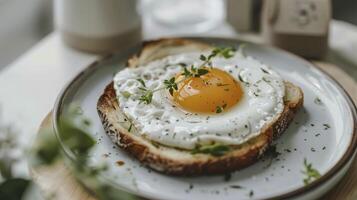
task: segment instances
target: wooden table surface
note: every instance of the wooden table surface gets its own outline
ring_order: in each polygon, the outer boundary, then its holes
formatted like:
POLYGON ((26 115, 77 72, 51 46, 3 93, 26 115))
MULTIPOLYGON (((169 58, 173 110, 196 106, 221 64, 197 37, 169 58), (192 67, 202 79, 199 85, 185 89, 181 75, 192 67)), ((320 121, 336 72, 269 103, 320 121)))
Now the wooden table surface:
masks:
MULTIPOLYGON (((97 199, 85 190, 75 179, 62 161, 58 161, 57 163, 49 167, 31 168, 31 175, 36 183, 38 184, 44 197, 57 199, 76 200, 93 200, 97 199)), ((339 183, 330 191, 321 198, 321 200, 357 200, 357 159, 355 159, 347 173, 339 183)), ((312 62, 325 71, 337 80, 346 90, 351 96, 355 103, 357 104, 357 84, 354 80, 338 67, 328 63, 320 62, 312 62)), ((46 128, 51 127, 51 118, 49 114, 43 121, 39 130, 46 128)))

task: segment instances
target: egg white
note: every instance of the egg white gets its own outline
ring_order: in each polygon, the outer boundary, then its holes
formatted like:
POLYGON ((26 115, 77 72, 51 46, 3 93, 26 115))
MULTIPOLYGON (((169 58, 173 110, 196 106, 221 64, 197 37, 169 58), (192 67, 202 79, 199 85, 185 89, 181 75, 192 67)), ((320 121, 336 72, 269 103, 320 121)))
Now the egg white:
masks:
POLYGON ((144 80, 148 88, 155 89, 163 86, 163 81, 172 77, 182 71, 182 67, 177 63, 186 63, 189 67, 192 63, 197 67, 201 62, 198 57, 201 53, 208 55, 210 52, 194 52, 169 56, 162 59, 151 62, 144 66, 140 66, 134 69, 127 68, 117 73, 114 78, 114 86, 121 111, 125 114, 136 129, 132 133, 144 136, 148 139, 164 145, 186 149, 193 149, 199 144, 203 145, 214 142, 229 145, 239 145, 259 134, 263 126, 269 123, 283 111, 284 105, 283 98, 285 94, 285 89, 283 81, 279 74, 257 60, 250 57, 246 57, 239 53, 230 59, 216 58, 213 61, 213 66, 229 73, 240 84, 243 91, 243 97, 238 104, 231 108, 225 113, 206 115, 188 112, 177 107, 174 102, 170 99, 166 90, 162 90, 154 93, 152 103, 147 105, 139 102, 139 98, 143 92, 139 89, 142 84, 136 79, 140 78, 144 80), (130 98, 126 95, 130 93, 130 98))

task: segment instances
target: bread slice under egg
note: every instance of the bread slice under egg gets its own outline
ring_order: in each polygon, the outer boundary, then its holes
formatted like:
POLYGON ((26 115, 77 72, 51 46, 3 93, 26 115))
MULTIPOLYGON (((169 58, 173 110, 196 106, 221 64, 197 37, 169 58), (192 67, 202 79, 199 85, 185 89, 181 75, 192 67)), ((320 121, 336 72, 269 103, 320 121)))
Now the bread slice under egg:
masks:
MULTIPOLYGON (((188 150, 181 149, 165 146, 149 140, 139 134, 135 134, 135 127, 129 132, 130 123, 126 122, 125 116, 120 110, 112 82, 106 87, 97 104, 97 109, 104 128, 106 132, 113 142, 136 158, 142 163, 158 171, 173 175, 182 175, 191 176, 217 174, 222 174, 231 172, 249 166, 259 159, 275 138, 285 131, 297 112, 303 106, 303 93, 301 89, 289 82, 285 82, 286 94, 284 98, 284 110, 272 123, 263 127, 261 133, 257 136, 240 145, 234 145, 230 146, 232 150, 221 156, 215 156, 208 154, 193 154, 188 150)), ((128 60, 128 67, 135 67, 166 56, 191 51, 203 51, 213 47, 204 43, 182 39, 163 39, 155 41, 143 43, 142 51, 128 60)))

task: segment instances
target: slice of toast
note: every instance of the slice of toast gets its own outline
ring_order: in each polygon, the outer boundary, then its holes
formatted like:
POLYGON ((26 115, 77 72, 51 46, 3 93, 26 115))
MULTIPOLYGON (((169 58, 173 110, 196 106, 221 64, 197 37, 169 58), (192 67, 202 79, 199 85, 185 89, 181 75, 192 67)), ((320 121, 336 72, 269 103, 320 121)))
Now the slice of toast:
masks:
MULTIPOLYGON (((135 127, 131 127, 130 123, 126 119, 119 106, 113 86, 113 82, 106 87, 104 92, 99 99, 97 105, 97 109, 104 128, 112 141, 143 163, 151 168, 161 172, 173 175, 182 175, 191 176, 228 173, 248 166, 258 160, 276 137, 282 134, 292 120, 296 113, 303 104, 303 93, 301 89, 289 82, 285 82, 286 94, 284 98, 284 110, 272 123, 264 127, 259 135, 240 145, 234 145, 230 146, 231 150, 221 156, 215 156, 208 154, 193 154, 188 150, 181 149, 165 146, 149 140, 135 133, 135 127)), ((145 43, 140 53, 128 60, 128 67, 135 67, 166 56, 191 51, 201 51, 211 48, 209 45, 195 41, 180 39, 163 39, 161 40, 145 43)))

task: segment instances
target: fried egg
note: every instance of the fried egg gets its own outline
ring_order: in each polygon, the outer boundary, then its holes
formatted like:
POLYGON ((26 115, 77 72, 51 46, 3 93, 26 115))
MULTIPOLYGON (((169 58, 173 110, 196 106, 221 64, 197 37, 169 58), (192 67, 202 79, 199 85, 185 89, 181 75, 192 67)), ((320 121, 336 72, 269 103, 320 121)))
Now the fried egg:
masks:
POLYGON ((199 77, 192 77, 185 79, 182 73, 183 63, 187 66, 199 66, 202 62, 199 58, 201 54, 207 55, 211 52, 190 52, 165 57, 135 68, 127 68, 117 73, 114 78, 114 86, 121 111, 132 124, 134 128, 131 132, 163 145, 185 149, 193 149, 200 145, 216 143, 228 145, 239 145, 260 134, 263 127, 280 115, 284 108, 283 98, 285 94, 284 82, 278 73, 259 61, 249 56, 244 56, 238 52, 231 58, 214 58, 211 66, 204 66, 209 72, 199 77), (143 92, 141 79, 145 81, 145 86, 151 90, 157 90, 153 95, 152 102, 148 104, 141 103, 139 99, 143 92), (173 77, 177 78, 177 89, 172 94, 167 90, 158 90, 160 88, 165 87, 164 80, 168 80, 173 77))

